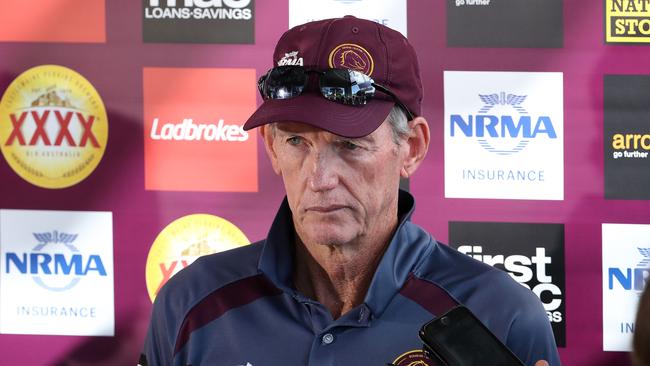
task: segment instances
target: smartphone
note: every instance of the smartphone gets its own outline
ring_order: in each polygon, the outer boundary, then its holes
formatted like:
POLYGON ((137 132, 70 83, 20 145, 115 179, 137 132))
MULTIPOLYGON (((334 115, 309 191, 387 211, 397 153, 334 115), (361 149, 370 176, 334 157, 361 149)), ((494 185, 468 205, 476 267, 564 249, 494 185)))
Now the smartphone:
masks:
POLYGON ((425 349, 446 366, 525 366, 489 329, 467 308, 463 306, 457 306, 435 319, 425 324, 421 329, 419 335, 425 345, 425 349))

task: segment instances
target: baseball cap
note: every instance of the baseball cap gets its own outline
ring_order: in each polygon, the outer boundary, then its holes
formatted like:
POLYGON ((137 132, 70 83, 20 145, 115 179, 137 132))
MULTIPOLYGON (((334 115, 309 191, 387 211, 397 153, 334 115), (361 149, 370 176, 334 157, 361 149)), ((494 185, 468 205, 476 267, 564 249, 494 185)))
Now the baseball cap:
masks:
MULTIPOLYGON (((297 65, 315 69, 342 68, 357 70, 371 77, 375 83, 388 88, 416 116, 420 115, 423 90, 416 53, 408 41, 401 33, 375 22, 350 16, 316 21, 297 26, 284 33, 276 45, 273 57, 273 66, 297 65)), ((373 99, 363 106, 351 106, 327 100, 316 90, 308 90, 299 96, 289 99, 267 99, 262 104, 244 124, 244 129, 248 130, 271 122, 296 122, 308 124, 335 134, 348 137, 361 137, 372 133, 385 120, 395 103, 393 98, 382 93, 375 93, 373 99)))

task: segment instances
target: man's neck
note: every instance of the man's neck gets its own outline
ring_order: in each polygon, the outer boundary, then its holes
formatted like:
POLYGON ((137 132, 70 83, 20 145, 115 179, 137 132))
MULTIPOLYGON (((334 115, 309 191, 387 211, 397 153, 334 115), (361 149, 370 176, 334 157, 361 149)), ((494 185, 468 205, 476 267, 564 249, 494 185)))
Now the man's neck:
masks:
POLYGON ((303 243, 297 235, 296 240, 296 252, 294 272, 294 286, 305 295, 322 303, 330 312, 335 320, 364 301, 366 294, 378 265, 397 225, 397 218, 395 214, 394 221, 383 227, 382 233, 372 238, 366 238, 357 242, 340 245, 328 245, 303 243))

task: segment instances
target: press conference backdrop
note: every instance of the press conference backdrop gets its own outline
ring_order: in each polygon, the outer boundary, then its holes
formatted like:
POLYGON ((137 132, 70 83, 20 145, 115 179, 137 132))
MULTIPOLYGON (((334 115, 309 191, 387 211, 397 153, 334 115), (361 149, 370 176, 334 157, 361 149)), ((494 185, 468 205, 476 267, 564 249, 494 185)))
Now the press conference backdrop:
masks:
MULTIPOLYGON (((260 102, 255 80, 270 67, 275 40, 290 27, 314 19, 352 14, 382 23, 407 35, 419 54, 425 93, 423 112, 433 130, 430 151, 420 170, 406 184, 418 199, 414 221, 465 254, 504 270, 543 301, 565 365, 626 365, 628 361, 636 304, 647 277, 650 249, 650 7, 641 0, 289 0, 267 1, 243 0, 3 0, 0 7, 0 213, 0 363, 30 365, 135 365, 145 335, 152 302, 163 283, 199 256, 247 244, 263 238, 284 195, 281 180, 273 174, 256 131, 242 131, 242 124, 260 102)), ((296 54, 286 54, 285 63, 299 63, 296 54)))

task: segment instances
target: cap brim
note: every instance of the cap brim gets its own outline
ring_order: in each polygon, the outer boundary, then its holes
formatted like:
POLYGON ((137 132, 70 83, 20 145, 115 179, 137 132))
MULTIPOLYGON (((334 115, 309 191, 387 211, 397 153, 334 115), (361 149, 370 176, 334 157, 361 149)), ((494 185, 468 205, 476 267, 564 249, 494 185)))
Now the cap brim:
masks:
POLYGON ((392 101, 377 99, 370 100, 365 106, 352 106, 330 101, 315 93, 306 93, 297 97, 283 100, 266 100, 244 124, 244 129, 248 130, 266 124, 274 122, 295 122, 304 123, 333 133, 341 136, 353 138, 365 136, 371 133, 379 127, 387 117, 394 104, 392 101))

